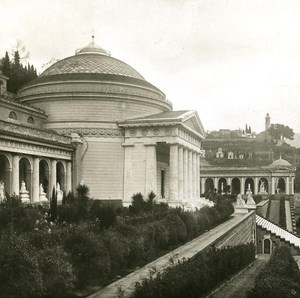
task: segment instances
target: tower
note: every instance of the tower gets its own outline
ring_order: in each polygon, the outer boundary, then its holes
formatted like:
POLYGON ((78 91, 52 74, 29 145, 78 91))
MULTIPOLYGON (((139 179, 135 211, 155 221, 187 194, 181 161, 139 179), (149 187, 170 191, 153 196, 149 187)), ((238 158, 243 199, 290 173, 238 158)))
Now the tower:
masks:
POLYGON ((267 131, 270 127, 271 126, 270 119, 271 119, 269 115, 269 113, 267 113, 265 119, 265 131, 267 131))

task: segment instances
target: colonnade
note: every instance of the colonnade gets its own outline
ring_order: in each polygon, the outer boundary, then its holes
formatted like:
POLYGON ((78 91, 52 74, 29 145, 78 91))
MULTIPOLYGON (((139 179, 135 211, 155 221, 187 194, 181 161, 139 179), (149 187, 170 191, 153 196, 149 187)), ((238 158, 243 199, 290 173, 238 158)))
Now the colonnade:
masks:
POLYGON ((200 153, 178 144, 170 144, 170 163, 169 168, 170 172, 169 185, 169 201, 187 201, 192 200, 200 197, 200 153))
POLYGON ((263 177, 265 176, 259 177, 201 177, 200 182, 201 180, 201 188, 205 193, 205 183, 207 179, 212 179, 214 187, 219 191, 219 182, 221 179, 226 181, 226 185, 230 186, 232 191, 233 183, 233 179, 238 179, 240 186, 240 193, 245 194, 248 188, 247 182, 251 182, 251 189, 254 194, 262 194, 260 187, 261 180, 265 182, 266 193, 274 195, 278 193, 279 191, 278 183, 280 179, 283 179, 285 187, 284 193, 288 195, 294 195, 294 183, 295 177, 289 175, 287 176, 281 176, 263 177))
POLYGON ((40 180, 40 162, 44 160, 48 166, 49 184, 48 186, 49 192, 48 192, 51 196, 52 188, 56 189, 57 185, 57 180, 58 176, 57 169, 57 164, 63 167, 63 177, 60 178, 64 181, 62 186, 60 185, 61 189, 67 193, 72 190, 72 168, 71 161, 62 161, 55 159, 26 155, 13 154, 9 156, 5 155, 9 164, 9 168, 5 170, 5 175, 9 175, 10 186, 6 185, 4 190, 11 194, 15 193, 16 195, 20 195, 20 186, 22 181, 20 181, 20 162, 22 158, 25 158, 28 165, 28 169, 26 166, 26 177, 30 181, 30 185, 26 185, 29 196, 31 202, 38 202, 40 199, 40 186, 42 182, 40 180))

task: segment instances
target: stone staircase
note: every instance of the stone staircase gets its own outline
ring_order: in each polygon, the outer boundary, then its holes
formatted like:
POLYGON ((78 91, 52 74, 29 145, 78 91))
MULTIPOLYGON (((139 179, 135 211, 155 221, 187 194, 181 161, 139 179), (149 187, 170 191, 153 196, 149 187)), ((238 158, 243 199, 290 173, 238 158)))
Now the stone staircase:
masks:
POLYGON ((277 236, 288 244, 294 245, 296 247, 300 249, 300 238, 299 238, 292 233, 287 231, 288 230, 283 229, 277 225, 262 217, 258 215, 256 215, 256 224, 262 228, 270 232, 276 236, 277 236))

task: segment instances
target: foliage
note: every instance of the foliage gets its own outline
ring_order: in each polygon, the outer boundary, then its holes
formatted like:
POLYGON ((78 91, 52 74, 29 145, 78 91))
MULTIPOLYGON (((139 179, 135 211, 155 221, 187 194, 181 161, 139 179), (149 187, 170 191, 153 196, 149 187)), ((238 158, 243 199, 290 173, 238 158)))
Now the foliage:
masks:
POLYGON ((75 280, 75 276, 73 272, 73 268, 70 262, 69 257, 61 247, 55 246, 53 247, 48 247, 44 249, 39 251, 38 256, 40 269, 41 271, 45 289, 45 296, 50 298, 51 297, 65 297, 67 292, 74 288, 75 280))
POLYGON ((77 278, 77 286, 81 288, 94 284, 105 279, 108 274, 110 270, 110 260, 108 252, 104 244, 103 240, 91 230, 88 224, 83 223, 69 230, 69 234, 66 238, 64 248, 69 253, 71 257, 71 261, 75 271, 77 278))
POLYGON ((289 127, 282 124, 271 124, 271 125, 268 131, 271 136, 276 140, 280 140, 281 138, 281 137, 293 140, 294 138, 294 130, 289 127))
POLYGON ((9 77, 9 79, 7 83, 7 89, 8 91, 13 93, 17 93, 17 91, 21 86, 34 79, 38 76, 36 70, 33 65, 28 64, 27 66, 23 66, 20 60, 19 50, 16 50, 14 53, 13 61, 10 61, 10 59, 8 53, 6 52, 4 57, 0 60, 0 69, 5 76, 9 77))
POLYGON ((2 297, 12 298, 15 297, 25 298, 30 297, 41 297, 44 291, 42 276, 39 269, 39 264, 36 251, 34 249, 27 240, 25 236, 16 236, 13 231, 9 231, 2 235, 0 242, 0 292, 2 297))
POLYGON ((201 252, 188 260, 183 260, 161 272, 157 272, 136 285, 136 289, 134 293, 133 297, 141 297, 145 298, 156 297, 179 297, 202 297, 217 284, 233 275, 254 260, 255 256, 255 246, 252 244, 239 245, 239 246, 223 248, 219 250, 212 248, 207 252, 201 252))
POLYGON ((280 198, 279 215, 279 224, 282 228, 286 229, 286 217, 285 202, 285 198, 284 196, 280 198))
POLYGON ((276 297, 280 298, 289 297, 300 297, 300 274, 298 266, 292 255, 288 246, 282 246, 276 248, 274 253, 271 257, 269 261, 263 269, 259 273, 256 277, 254 287, 252 291, 248 293, 248 297, 254 298, 255 297, 276 297))
POLYGON ((57 191, 56 193, 55 187, 53 187, 51 200, 50 201, 50 212, 51 220, 54 221, 56 220, 57 216, 57 191))
MULTIPOLYGON (((20 243, 25 243, 25 252, 19 256, 27 262, 26 245, 30 248, 31 254, 37 267, 37 271, 41 279, 41 289, 34 292, 43 297, 64 297, 73 287, 82 288, 103 285, 116 276, 130 268, 143 265, 169 250, 200 234, 228 218, 233 211, 230 201, 221 199, 211 208, 206 207, 193 212, 169 208, 167 204, 155 204, 155 194, 151 191, 146 201, 139 194, 132 210, 97 200, 89 200, 88 195, 88 187, 79 186, 75 197, 71 192, 65 198, 63 205, 53 206, 52 203, 49 210, 42 206, 31 206, 22 204, 20 199, 16 196, 8 197, 0 206, 0 231, 4 235, 11 230, 21 237, 20 243), (57 218, 52 216, 57 210, 57 218)), ((55 197, 50 201, 55 202, 55 197)), ((32 287, 37 287, 34 282, 32 287)), ((31 274, 35 274, 34 268, 31 274)), ((9 279, 8 284, 13 281, 9 279)))
POLYGON ((38 209, 32 206, 28 205, 23 205, 19 197, 19 196, 15 195, 9 196, 7 195, 5 200, 0 204, 0 228, 4 229, 11 226, 16 230, 25 232, 33 229, 35 225, 36 220, 38 220, 42 217, 38 209))

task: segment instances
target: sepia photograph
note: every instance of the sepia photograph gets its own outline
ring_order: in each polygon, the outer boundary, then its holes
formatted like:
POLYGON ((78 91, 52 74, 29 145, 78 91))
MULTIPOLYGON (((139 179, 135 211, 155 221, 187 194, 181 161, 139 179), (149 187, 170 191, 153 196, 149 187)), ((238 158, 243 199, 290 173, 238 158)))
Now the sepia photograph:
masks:
POLYGON ((1 0, 0 19, 0 298, 283 298, 300 297, 300 2, 295 0, 28 0, 1 0))

